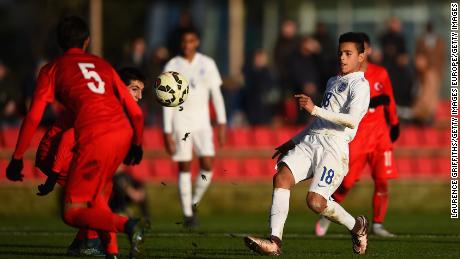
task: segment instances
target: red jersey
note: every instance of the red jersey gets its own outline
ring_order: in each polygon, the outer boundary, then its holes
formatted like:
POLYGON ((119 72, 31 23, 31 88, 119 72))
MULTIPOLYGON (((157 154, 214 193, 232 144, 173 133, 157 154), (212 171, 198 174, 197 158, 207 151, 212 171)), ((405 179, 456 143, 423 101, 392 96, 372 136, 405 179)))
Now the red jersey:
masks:
POLYGON ((387 125, 385 113, 389 114, 388 115, 390 125, 395 125, 399 123, 396 110, 396 106, 394 98, 392 85, 386 69, 384 67, 370 63, 368 63, 367 69, 365 73, 365 77, 369 83, 370 89, 370 98, 372 98, 384 94, 388 96, 390 100, 389 105, 379 106, 375 108, 370 108, 363 118, 360 123, 360 130, 362 124, 363 126, 362 130, 366 130, 366 124, 372 123, 370 124, 376 123, 381 126, 385 126, 387 125))
POLYGON ((129 93, 127 88, 111 65, 99 57, 89 54, 78 48, 71 48, 62 55, 42 68, 39 75, 30 110, 25 119, 21 128, 15 152, 13 158, 21 158, 29 145, 31 139, 40 121, 47 104, 52 103, 56 98, 72 114, 73 124, 77 141, 85 141, 82 135, 90 139, 95 135, 116 130, 120 128, 134 127, 134 144, 141 144, 143 127, 143 117, 141 109, 129 93), (125 116, 125 111, 131 121, 125 116))

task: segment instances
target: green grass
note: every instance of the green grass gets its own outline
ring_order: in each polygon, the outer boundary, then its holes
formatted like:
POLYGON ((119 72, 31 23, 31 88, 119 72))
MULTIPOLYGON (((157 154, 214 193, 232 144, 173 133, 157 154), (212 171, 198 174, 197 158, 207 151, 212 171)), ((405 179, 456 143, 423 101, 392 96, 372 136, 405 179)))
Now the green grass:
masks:
MULTIPOLYGON (((254 234, 264 236, 268 234, 267 221, 268 209, 270 201, 270 186, 265 184, 216 184, 210 191, 200 208, 200 227, 192 232, 183 230, 180 224, 181 218, 178 208, 176 186, 154 186, 148 190, 153 214, 152 218, 153 228, 147 235, 146 248, 150 258, 250 258, 257 257, 244 246, 242 238, 245 234, 254 234)), ((389 212, 385 224, 388 229, 396 233, 399 237, 387 239, 371 236, 366 257, 379 258, 460 258, 460 220, 450 220, 448 206, 448 186, 441 182, 394 182, 391 187, 392 192, 389 212)), ((10 187, 2 186, 0 193, 4 209, 0 211, 0 258, 65 258, 66 247, 71 243, 75 230, 64 225, 57 214, 56 197, 36 198, 33 191, 28 187, 10 187), (12 206, 18 200, 23 201, 24 209, 19 205, 12 206)), ((291 200, 291 210, 285 227, 284 236, 283 258, 346 258, 359 257, 352 253, 350 236, 343 226, 332 225, 327 237, 319 238, 312 235, 316 216, 304 207, 305 187, 301 186, 294 191, 291 200)), ((350 210, 354 215, 363 213, 370 216, 370 201, 372 185, 363 182, 357 189, 353 191, 344 206, 350 210)), ((126 255, 129 246, 124 235, 119 235, 119 242, 122 254, 126 255)))

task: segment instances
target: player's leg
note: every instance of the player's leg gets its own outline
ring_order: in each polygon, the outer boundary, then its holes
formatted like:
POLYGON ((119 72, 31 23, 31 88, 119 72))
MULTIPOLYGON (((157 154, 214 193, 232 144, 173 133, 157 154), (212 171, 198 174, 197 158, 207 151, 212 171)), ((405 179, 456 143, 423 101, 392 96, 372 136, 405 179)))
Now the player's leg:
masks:
MULTIPOLYGON (((347 174, 338 188, 333 194, 332 197, 335 202, 340 203, 344 200, 349 191, 353 186, 359 179, 362 171, 367 163, 367 159, 368 155, 365 153, 357 152, 353 152, 353 150, 350 150, 350 155, 349 170, 347 174)), ((330 221, 324 216, 321 216, 317 222, 315 226, 315 234, 318 236, 324 236, 327 232, 330 225, 330 221)))
POLYGON ((348 161, 342 158, 347 154, 340 150, 340 143, 336 143, 332 140, 324 138, 322 147, 335 146, 336 149, 325 148, 323 153, 319 148, 315 155, 315 160, 319 162, 315 163, 313 179, 310 185, 309 191, 307 195, 307 206, 316 213, 325 217, 332 221, 345 226, 350 232, 352 236, 353 246, 353 252, 360 254, 364 254, 367 248, 367 232, 368 224, 367 219, 363 216, 359 216, 355 218, 350 214, 338 203, 333 200, 331 196, 337 189, 341 183, 348 169, 348 161))
POLYGON ((372 171, 372 177, 374 181, 373 206, 373 221, 372 230, 374 234, 385 237, 394 237, 395 235, 386 230, 383 225, 387 210, 389 201, 388 186, 388 179, 394 178, 396 174, 396 170, 394 167, 393 155, 391 150, 386 150, 384 151, 376 151, 372 156, 372 161, 371 165, 372 171))
POLYGON ((282 158, 278 163, 277 168, 277 172, 273 178, 273 183, 272 204, 270 212, 270 221, 271 235, 269 239, 263 239, 250 236, 245 237, 245 243, 250 249, 260 254, 267 255, 281 255, 282 238, 285 222, 287 218, 289 210, 290 190, 295 184, 308 178, 311 161, 308 150, 307 151, 297 146, 295 148, 289 151, 287 155, 282 158))
POLYGON ((93 203, 95 199, 112 179, 114 172, 105 172, 107 168, 116 168, 124 158, 130 145, 132 135, 130 131, 120 131, 107 133, 94 139, 90 142, 81 141, 70 170, 69 177, 66 187, 66 192, 64 214, 64 221, 69 225, 80 228, 87 228, 109 232, 122 232, 127 233, 131 241, 131 250, 134 254, 141 251, 136 250, 143 241, 143 231, 148 226, 148 222, 144 220, 137 220, 133 219, 113 213, 105 208, 100 206, 100 203, 93 203))
POLYGON ((200 159, 200 173, 196 180, 194 188, 193 200, 192 201, 195 209, 201 200, 208 188, 212 180, 213 171, 212 173, 214 156, 215 154, 213 139, 213 133, 212 129, 205 129, 196 132, 192 137, 193 142, 194 144, 195 150, 200 159))
MULTIPOLYGON (((180 199, 182 210, 184 217, 184 227, 194 227, 195 225, 193 217, 192 202, 192 190, 191 167, 191 163, 193 155, 192 147, 192 142, 191 137, 184 137, 187 132, 176 132, 173 134, 176 144, 176 153, 172 157, 173 161, 178 162, 179 173, 178 178, 178 186, 180 199)), ((194 134, 193 132, 189 134, 194 134)))
POLYGON ((213 161, 214 157, 209 156, 199 157, 200 167, 200 172, 195 182, 193 197, 192 202, 194 207, 196 207, 199 203, 207 190, 212 180, 213 173, 212 170, 213 161))

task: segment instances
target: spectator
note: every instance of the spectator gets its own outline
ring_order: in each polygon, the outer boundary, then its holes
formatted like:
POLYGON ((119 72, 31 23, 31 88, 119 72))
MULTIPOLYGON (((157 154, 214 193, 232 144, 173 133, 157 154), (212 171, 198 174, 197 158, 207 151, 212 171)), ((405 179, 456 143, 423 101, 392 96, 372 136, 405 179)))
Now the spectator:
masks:
MULTIPOLYGON (((36 84, 36 80, 41 69, 48 61, 45 59, 40 59, 36 62, 34 70, 25 78, 23 85, 22 98, 20 112, 23 116, 28 112, 34 92, 36 84)), ((45 110, 44 114, 42 118, 41 125, 47 126, 51 126, 54 122, 60 109, 56 103, 52 105, 48 105, 45 110)))
POLYGON ((135 37, 130 43, 129 48, 121 64, 120 63, 120 67, 134 67, 140 70, 144 73, 146 72, 146 46, 145 39, 142 37, 135 37))
POLYGON ((444 44, 441 38, 434 31, 432 23, 428 22, 425 27, 425 31, 417 40, 415 54, 416 57, 415 62, 417 77, 416 87, 417 85, 417 93, 415 99, 414 105, 411 110, 411 118, 417 123, 425 124, 433 122, 439 101, 441 84, 443 75, 444 59, 444 44))
POLYGON ((15 126, 19 124, 18 117, 18 109, 17 100, 18 100, 17 96, 18 92, 15 87, 14 83, 10 74, 9 68, 0 60, 0 122, 1 126, 15 126))
MULTIPOLYGON (((319 104, 321 97, 318 86, 320 78, 318 53, 321 51, 321 47, 317 41, 308 35, 301 40, 297 53, 291 58, 289 63, 291 90, 294 93, 303 93, 311 97, 316 104, 319 104)), ((299 112, 297 115, 297 123, 305 123, 309 120, 311 116, 307 116, 305 113, 299 112)), ((292 100, 292 95, 290 99, 292 100)))
POLYGON ((290 72, 289 70, 290 66, 289 62, 292 57, 296 51, 299 41, 297 33, 297 27, 296 23, 292 20, 287 20, 282 23, 280 33, 277 40, 275 44, 274 56, 275 68, 278 76, 281 82, 284 92, 283 94, 291 96, 293 95, 287 91, 288 87, 287 85, 289 81, 290 72))
POLYGON ((320 70, 319 79, 319 89, 322 94, 325 90, 326 85, 329 78, 337 74, 337 59, 336 55, 337 47, 335 43, 336 41, 329 35, 326 24, 320 22, 316 25, 316 29, 313 38, 317 40, 321 46, 321 50, 319 53, 320 70))
POLYGON ((412 93, 413 79, 408 65, 409 63, 409 59, 406 48, 406 44, 402 33, 401 32, 401 23, 399 19, 395 17, 391 17, 389 21, 387 30, 380 38, 380 43, 382 48, 383 56, 382 64, 387 70, 392 81, 394 92, 396 102, 398 106, 409 107, 412 105, 413 99, 412 93))
POLYGON ((267 125, 271 123, 271 119, 274 112, 274 105, 279 97, 279 93, 276 91, 274 78, 269 70, 267 53, 263 50, 260 49, 255 51, 250 62, 243 70, 245 80, 244 95, 244 109, 249 123, 254 126, 257 125, 267 125))
POLYGON ((423 54, 419 53, 415 59, 415 64, 417 76, 417 83, 418 91, 414 105, 411 110, 410 119, 414 120, 414 122, 422 124, 428 124, 432 122, 434 118, 439 101, 440 89, 440 82, 438 79, 437 73, 435 69, 430 68, 429 61, 429 57, 423 54))
MULTIPOLYGON (((163 69, 166 63, 169 59, 169 53, 166 47, 161 46, 154 49, 152 52, 148 61, 147 80, 147 85, 152 85, 156 77, 163 72, 163 69)), ((143 99, 141 103, 144 113, 145 124, 151 126, 157 124, 159 127, 162 110, 160 104, 156 100, 153 94, 146 94, 143 99)))
POLYGON ((443 75, 444 65, 445 59, 445 48, 444 43, 440 36, 435 33, 432 22, 428 22, 425 27, 425 32, 417 39, 415 51, 416 55, 423 54, 427 59, 428 64, 428 69, 434 70, 437 81, 442 81, 443 75))
POLYGON ((196 30, 196 28, 192 20, 192 18, 191 14, 188 10, 184 10, 181 14, 179 19, 179 23, 176 26, 170 33, 168 37, 168 42, 167 46, 171 57, 173 57, 179 55, 181 50, 181 38, 184 32, 191 30, 196 30))

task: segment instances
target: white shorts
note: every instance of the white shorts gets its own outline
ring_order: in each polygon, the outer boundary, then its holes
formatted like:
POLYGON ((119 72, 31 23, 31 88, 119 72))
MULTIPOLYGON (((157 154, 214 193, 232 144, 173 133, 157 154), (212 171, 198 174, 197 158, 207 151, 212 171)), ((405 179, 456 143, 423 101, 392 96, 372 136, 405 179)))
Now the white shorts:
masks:
POLYGON ((331 196, 340 185, 348 170, 348 143, 337 139, 321 135, 307 135, 304 141, 296 145, 294 149, 290 150, 277 164, 277 169, 283 162, 290 169, 294 177, 296 183, 313 178, 308 191, 317 193, 329 200, 331 196))
POLYGON ((179 162, 191 161, 193 157, 193 150, 198 157, 210 156, 214 156, 215 152, 213 140, 213 132, 212 127, 208 129, 202 129, 193 131, 189 131, 190 134, 185 138, 187 131, 177 131, 173 133, 173 135, 176 145, 176 153, 172 157, 173 160, 179 162))

